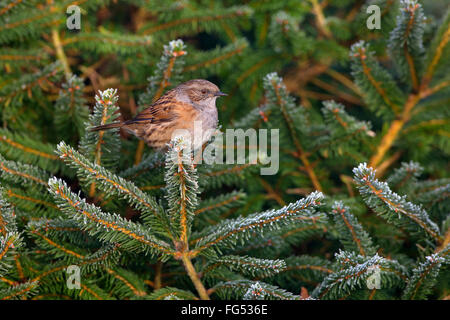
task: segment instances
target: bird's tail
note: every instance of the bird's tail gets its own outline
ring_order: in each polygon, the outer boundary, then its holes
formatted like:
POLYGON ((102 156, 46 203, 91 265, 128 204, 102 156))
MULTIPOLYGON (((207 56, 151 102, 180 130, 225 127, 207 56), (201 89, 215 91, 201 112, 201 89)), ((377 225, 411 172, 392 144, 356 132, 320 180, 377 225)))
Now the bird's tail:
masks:
POLYGON ((98 126, 90 128, 90 131, 97 131, 106 130, 114 128, 119 128, 123 126, 125 124, 122 122, 115 122, 117 123, 112 123, 98 126))

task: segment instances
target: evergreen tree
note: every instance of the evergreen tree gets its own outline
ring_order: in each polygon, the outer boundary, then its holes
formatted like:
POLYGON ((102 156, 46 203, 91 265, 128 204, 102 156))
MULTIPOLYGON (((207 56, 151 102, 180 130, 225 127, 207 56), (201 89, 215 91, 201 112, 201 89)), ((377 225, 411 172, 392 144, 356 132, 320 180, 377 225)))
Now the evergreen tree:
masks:
POLYGON ((443 14, 445 2, 393 1, 258 1, 152 1, 130 0, 60 1, 34 0, 26 1, 0 1, 0 102, 2 126, 0 133, 0 299, 448 299, 450 234, 448 159, 450 12, 443 14), (179 83, 194 78, 208 78, 230 95, 218 103, 220 132, 230 128, 279 129, 279 171, 274 175, 260 175, 260 169, 265 166, 263 153, 253 164, 247 151, 245 164, 196 164, 183 139, 174 139, 165 153, 148 149, 142 142, 117 129, 92 132, 91 127, 129 119, 179 83), (81 30, 68 30, 66 9, 73 4, 81 8, 81 30), (366 25, 368 5, 380 6, 381 29, 369 30, 366 25), (72 283, 71 271, 80 271, 80 283, 72 283))

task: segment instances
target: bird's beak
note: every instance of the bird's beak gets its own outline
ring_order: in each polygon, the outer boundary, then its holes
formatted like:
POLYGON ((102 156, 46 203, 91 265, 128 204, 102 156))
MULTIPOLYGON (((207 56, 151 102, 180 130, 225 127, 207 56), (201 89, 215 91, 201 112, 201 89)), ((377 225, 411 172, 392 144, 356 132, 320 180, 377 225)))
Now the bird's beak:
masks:
POLYGON ((229 95, 220 91, 218 91, 213 95, 218 96, 226 96, 229 95))

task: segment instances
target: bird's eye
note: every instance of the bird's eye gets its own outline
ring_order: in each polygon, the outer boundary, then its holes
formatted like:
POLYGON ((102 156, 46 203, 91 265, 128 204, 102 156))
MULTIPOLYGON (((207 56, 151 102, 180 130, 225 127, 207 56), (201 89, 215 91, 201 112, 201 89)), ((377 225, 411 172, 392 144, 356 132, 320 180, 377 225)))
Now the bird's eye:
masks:
POLYGON ((205 89, 201 90, 202 95, 203 94, 206 94, 208 92, 206 91, 208 90, 205 89))

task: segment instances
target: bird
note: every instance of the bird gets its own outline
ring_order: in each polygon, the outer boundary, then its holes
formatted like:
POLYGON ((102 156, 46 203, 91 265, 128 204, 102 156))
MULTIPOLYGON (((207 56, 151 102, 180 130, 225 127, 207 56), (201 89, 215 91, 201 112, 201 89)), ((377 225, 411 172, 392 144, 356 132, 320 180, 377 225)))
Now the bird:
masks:
POLYGON ((98 131, 116 128, 122 128, 128 132, 145 141, 148 146, 152 148, 161 150, 165 149, 172 139, 180 132, 189 133, 192 143, 197 142, 193 146, 195 150, 210 139, 218 124, 218 112, 216 106, 216 99, 221 96, 226 96, 227 94, 220 91, 218 86, 207 80, 203 79, 195 79, 182 83, 168 91, 153 103, 132 119, 126 121, 107 124, 92 127, 90 131, 98 131), (200 125, 201 133, 200 139, 193 137, 200 132, 194 132, 200 125))

